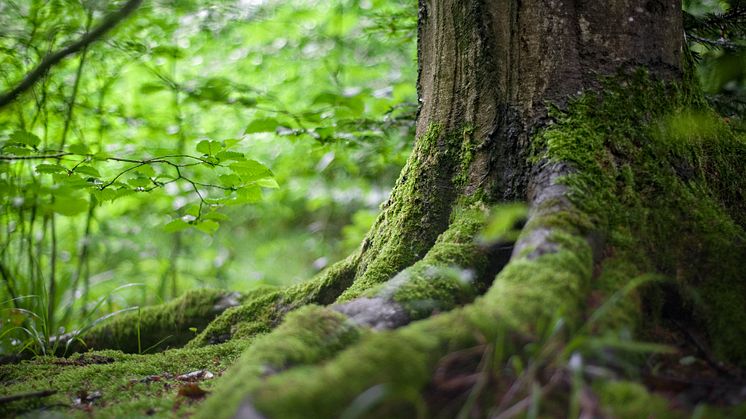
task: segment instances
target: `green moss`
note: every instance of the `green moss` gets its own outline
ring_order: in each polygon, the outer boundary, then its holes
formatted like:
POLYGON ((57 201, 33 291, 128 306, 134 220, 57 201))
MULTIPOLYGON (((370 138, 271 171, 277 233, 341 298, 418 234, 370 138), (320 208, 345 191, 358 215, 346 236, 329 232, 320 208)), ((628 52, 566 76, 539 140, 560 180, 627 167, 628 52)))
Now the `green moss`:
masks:
MULTIPOLYGON (((195 349, 178 349, 145 355, 126 354, 114 350, 91 352, 68 358, 44 357, 14 365, 0 365, 0 394, 5 395, 51 389, 57 392, 49 397, 24 400, 0 405, 0 417, 11 417, 24 412, 32 412, 32 416, 57 412, 65 416, 129 417, 150 415, 182 417, 191 413, 199 402, 177 395, 182 383, 174 377, 198 370, 207 370, 218 376, 236 360, 250 342, 238 340, 219 345, 195 349), (89 403, 79 403, 74 400, 85 394, 101 396, 89 403)), ((215 380, 206 380, 199 383, 200 388, 211 392, 215 380)))
POLYGON ((362 295, 383 297, 400 303, 408 313, 411 320, 425 318, 435 312, 444 311, 469 302, 476 296, 480 284, 489 281, 484 276, 487 262, 484 250, 480 248, 475 238, 485 224, 486 209, 475 205, 470 207, 455 209, 450 227, 440 235, 425 257, 383 284, 370 289, 362 295))
POLYGON ((202 330, 217 316, 232 304, 238 304, 240 296, 235 293, 212 289, 201 289, 188 292, 182 296, 165 304, 144 308, 117 315, 98 324, 82 335, 85 346, 78 340, 73 341, 67 351, 69 353, 87 348, 100 349, 111 348, 130 353, 136 353, 147 350, 151 352, 174 347, 180 347, 195 336, 195 330, 202 330))
POLYGON ((593 293, 590 297, 590 304, 587 311, 587 318, 598 318, 590 332, 595 333, 602 333, 606 331, 634 331, 640 323, 642 313, 640 297, 637 292, 638 288, 651 280, 652 278, 642 276, 643 274, 635 264, 631 263, 621 255, 605 259, 600 274, 593 280, 593 293))
MULTIPOLYGON (((552 110, 554 123, 535 138, 535 162, 545 159, 569 163, 577 171, 563 179, 570 189, 570 198, 591 225, 598 226, 608 239, 607 252, 623 253, 626 261, 636 267, 631 271, 660 273, 674 280, 683 289, 692 290, 701 298, 687 302, 711 337, 712 345, 719 355, 740 363, 746 362, 746 315, 736 295, 746 295, 746 280, 742 273, 746 268, 746 234, 743 229, 746 212, 742 196, 746 186, 742 173, 746 149, 746 141, 734 135, 726 125, 702 104, 700 98, 675 85, 651 80, 644 71, 608 80, 600 94, 588 93, 576 99, 564 111, 552 110)), ((615 274, 604 278, 606 292, 623 288, 634 276, 615 274), (608 284, 612 279, 619 284, 608 284)))
POLYGON ((465 127, 464 127, 459 138, 457 134, 453 140, 456 143, 460 143, 461 147, 459 155, 459 165, 456 173, 454 176, 454 184, 461 186, 465 185, 468 180, 470 167, 474 158, 476 143, 474 139, 474 127, 469 125, 465 127))
POLYGON ((220 387, 206 403, 197 417, 213 418, 218 417, 233 417, 248 394, 264 386, 265 378, 289 368, 315 363, 329 358, 360 338, 362 332, 343 315, 332 310, 316 306, 306 306, 288 315, 286 319, 272 334, 257 338, 254 344, 244 353, 231 370, 220 381, 220 387))
POLYGON ((600 404, 605 413, 611 417, 622 419, 654 418, 659 419, 674 419, 687 417, 682 412, 673 410, 667 401, 661 397, 649 393, 644 386, 634 382, 624 381, 599 381, 592 387, 599 398, 600 404))
POLYGON ((343 293, 338 301, 346 301, 356 298, 369 289, 389 280, 404 269, 424 257, 435 242, 437 237, 448 227, 453 202, 457 192, 453 180, 453 174, 457 172, 464 133, 455 134, 443 131, 441 126, 433 123, 424 135, 418 138, 414 149, 397 182, 390 198, 363 243, 363 252, 353 285, 343 293))
POLYGON ((557 245, 555 252, 544 254, 535 259, 522 258, 512 261, 500 272, 493 285, 484 297, 490 304, 482 305, 483 309, 474 312, 479 317, 484 316, 498 318, 515 329, 532 332, 532 328, 552 320, 562 318, 568 323, 577 324, 580 320, 584 300, 589 290, 593 264, 591 248, 583 238, 557 230, 549 239, 557 245))

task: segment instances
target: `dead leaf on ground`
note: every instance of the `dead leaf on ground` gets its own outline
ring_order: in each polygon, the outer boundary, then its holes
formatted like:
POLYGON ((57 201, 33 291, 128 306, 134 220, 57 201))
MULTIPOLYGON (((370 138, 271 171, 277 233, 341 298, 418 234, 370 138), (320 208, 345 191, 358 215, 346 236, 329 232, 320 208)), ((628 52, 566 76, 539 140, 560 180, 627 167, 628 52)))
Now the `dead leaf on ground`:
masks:
POLYGON ((179 387, 177 395, 183 397, 188 398, 194 400, 202 399, 207 395, 207 391, 199 387, 199 385, 195 383, 187 383, 179 387))

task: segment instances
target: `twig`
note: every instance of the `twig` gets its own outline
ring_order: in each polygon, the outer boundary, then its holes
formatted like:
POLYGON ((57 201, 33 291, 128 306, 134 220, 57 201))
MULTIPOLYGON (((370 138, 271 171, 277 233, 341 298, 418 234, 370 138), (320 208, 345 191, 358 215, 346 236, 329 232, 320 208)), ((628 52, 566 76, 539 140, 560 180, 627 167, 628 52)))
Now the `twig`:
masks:
POLYGON ((20 156, 16 156, 0 155, 0 160, 3 161, 28 160, 35 160, 54 159, 64 157, 71 154, 71 153, 62 152, 62 153, 53 154, 49 155, 42 155, 20 156))
POLYGON ((40 391, 14 394, 5 396, 0 396, 0 404, 10 403, 14 401, 32 398, 38 398, 47 397, 55 394, 58 392, 55 390, 44 390, 40 391))
POLYGON ((143 0, 129 0, 122 8, 108 16, 96 27, 71 44, 47 56, 13 88, 0 96, 0 108, 6 106, 31 87, 55 65, 67 56, 75 53, 83 49, 103 36, 129 15, 137 9, 143 0))

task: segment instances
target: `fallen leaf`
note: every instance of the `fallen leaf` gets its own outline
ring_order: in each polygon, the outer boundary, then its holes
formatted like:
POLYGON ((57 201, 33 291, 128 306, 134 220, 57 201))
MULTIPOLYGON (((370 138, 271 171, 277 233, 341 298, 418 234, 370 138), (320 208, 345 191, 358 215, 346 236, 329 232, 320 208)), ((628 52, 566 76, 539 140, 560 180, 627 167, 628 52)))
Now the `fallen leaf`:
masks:
POLYGON ((195 400, 204 398, 208 392, 199 387, 199 385, 194 383, 188 383, 181 386, 178 391, 177 395, 183 397, 195 400))

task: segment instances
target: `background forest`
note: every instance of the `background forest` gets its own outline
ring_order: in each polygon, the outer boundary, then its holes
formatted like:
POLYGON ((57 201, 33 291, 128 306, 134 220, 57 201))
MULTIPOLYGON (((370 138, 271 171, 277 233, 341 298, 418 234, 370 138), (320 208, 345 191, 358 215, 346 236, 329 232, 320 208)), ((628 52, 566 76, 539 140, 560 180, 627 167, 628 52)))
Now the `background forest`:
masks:
MULTIPOLYGON (((302 281, 357 247, 385 200, 411 148, 416 112, 416 2, 412 0, 149 0, 101 40, 62 61, 20 98, 0 109, 0 320, 0 354, 49 351, 54 335, 88 327, 113 315, 171 299, 192 288, 211 287, 241 291, 302 281)), ((80 37, 125 3, 97 0, 0 0, 0 93, 16 85, 44 57, 80 37)), ((702 0, 685 2, 687 34, 703 86, 719 112, 738 130, 744 131, 743 113, 746 108, 746 7, 737 2, 702 0)), ((681 121, 683 130, 698 120, 681 121)))

